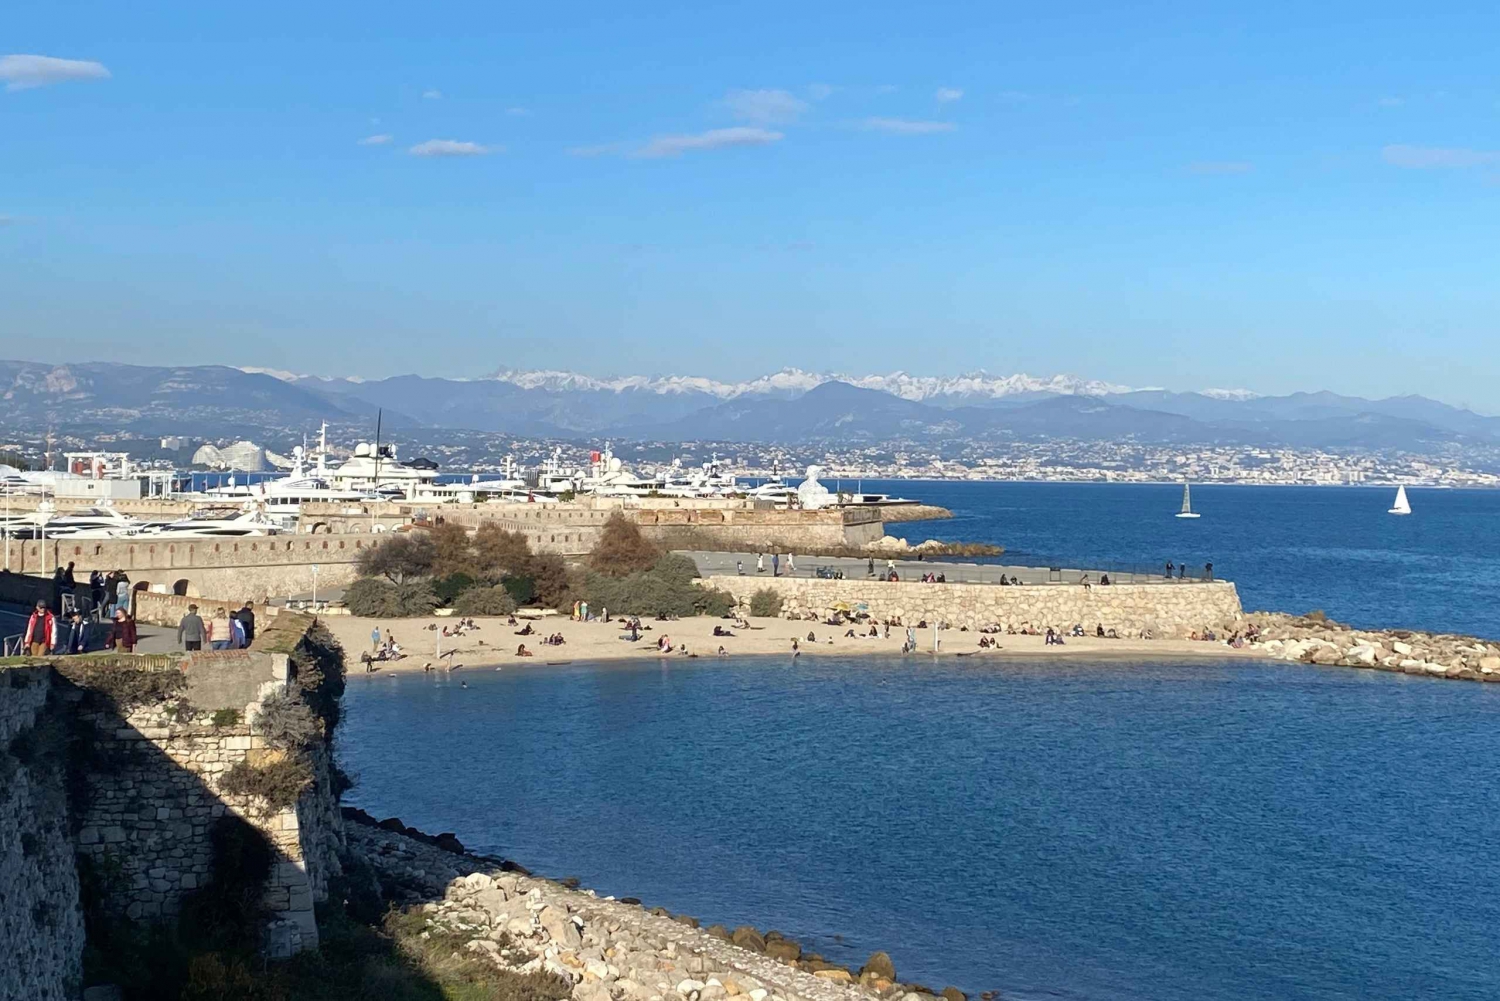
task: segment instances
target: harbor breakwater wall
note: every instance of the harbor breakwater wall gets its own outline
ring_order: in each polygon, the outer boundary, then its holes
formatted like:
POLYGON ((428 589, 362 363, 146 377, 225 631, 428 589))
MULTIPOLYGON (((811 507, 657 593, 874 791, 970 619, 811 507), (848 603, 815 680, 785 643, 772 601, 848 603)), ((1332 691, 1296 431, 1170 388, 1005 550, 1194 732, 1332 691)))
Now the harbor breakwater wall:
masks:
POLYGON ((186 656, 94 655, 0 665, 0 943, 0 999, 67 999, 79 996, 85 912, 102 921, 157 922, 176 918, 190 894, 209 892, 234 860, 219 857, 222 846, 255 840, 271 860, 262 884, 267 952, 283 956, 318 945, 314 903, 326 898, 329 878, 336 873, 343 834, 326 742, 307 748, 307 780, 287 805, 274 804, 259 793, 230 793, 226 776, 283 760, 288 752, 259 725, 264 700, 303 690, 289 685, 316 661, 299 643, 309 634, 310 618, 289 613, 263 633, 268 650, 209 652, 186 656))
POLYGON ((988 626, 1068 629, 1079 623, 1092 632, 1096 625, 1115 630, 1123 637, 1183 637, 1208 628, 1223 629, 1242 617, 1242 609, 1235 586, 1228 581, 1107 585, 1051 584, 1004 586, 990 584, 891 582, 874 579, 832 579, 723 575, 704 577, 705 586, 722 589, 744 603, 757 591, 770 588, 783 598, 783 614, 798 617, 814 614, 820 617, 842 605, 852 608, 863 605, 876 620, 899 619, 908 626, 922 621, 947 623, 949 627, 974 630, 988 626))

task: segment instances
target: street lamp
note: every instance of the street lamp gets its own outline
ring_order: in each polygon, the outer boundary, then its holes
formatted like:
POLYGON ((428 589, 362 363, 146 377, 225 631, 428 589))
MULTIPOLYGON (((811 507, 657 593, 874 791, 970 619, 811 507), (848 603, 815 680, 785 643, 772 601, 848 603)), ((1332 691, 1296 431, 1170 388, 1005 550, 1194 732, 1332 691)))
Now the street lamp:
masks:
POLYGON ((313 580, 312 585, 312 601, 311 606, 314 615, 317 615, 317 577, 319 570, 319 566, 314 563, 311 567, 312 576, 313 580))
POLYGON ((47 573, 46 560, 47 562, 45 529, 47 523, 56 509, 54 504, 44 496, 42 500, 38 505, 38 517, 40 532, 40 544, 41 576, 46 577, 47 573))

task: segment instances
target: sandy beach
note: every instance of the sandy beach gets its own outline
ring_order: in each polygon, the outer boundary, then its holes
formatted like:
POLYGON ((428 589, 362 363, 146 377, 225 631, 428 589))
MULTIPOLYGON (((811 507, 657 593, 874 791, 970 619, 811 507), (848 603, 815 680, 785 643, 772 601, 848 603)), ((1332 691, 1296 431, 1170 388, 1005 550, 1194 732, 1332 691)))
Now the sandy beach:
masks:
MULTIPOLYGON (((905 630, 892 628, 889 638, 844 635, 849 628, 775 618, 751 618, 749 630, 732 629, 728 620, 700 617, 663 622, 645 621, 639 643, 620 639, 627 632, 619 623, 577 622, 560 615, 533 620, 534 636, 514 635, 525 624, 510 626, 505 618, 474 618, 478 629, 460 637, 440 637, 441 628, 455 626, 454 618, 375 619, 332 615, 323 620, 345 647, 349 671, 360 672, 359 654, 372 650, 371 629, 391 634, 408 655, 402 660, 375 664, 381 672, 422 671, 426 664, 469 668, 509 664, 646 659, 692 655, 715 659, 721 645, 728 656, 791 655, 793 638, 804 655, 900 654, 905 630), (665 633, 678 651, 685 643, 688 653, 659 654, 656 643, 665 633), (544 645, 541 638, 559 632, 566 642, 559 646, 544 645), (714 626, 730 626, 733 637, 714 637, 714 626), (516 657, 517 645, 524 643, 534 657, 516 657)), ((942 631, 939 656, 972 658, 1069 657, 1148 659, 1166 657, 1264 657, 1261 651, 1231 648, 1223 643, 1168 639, 1161 640, 1068 638, 1064 646, 1046 646, 1042 636, 997 635, 1000 649, 979 649, 980 632, 942 631)), ((932 629, 918 630, 919 656, 931 656, 932 629)))

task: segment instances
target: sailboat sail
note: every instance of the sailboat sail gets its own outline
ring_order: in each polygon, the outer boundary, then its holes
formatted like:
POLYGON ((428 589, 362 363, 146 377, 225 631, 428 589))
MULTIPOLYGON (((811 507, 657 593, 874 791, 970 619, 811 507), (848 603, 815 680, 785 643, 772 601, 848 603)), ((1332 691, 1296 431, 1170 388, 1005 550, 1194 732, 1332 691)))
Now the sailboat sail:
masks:
POLYGON ((1392 514, 1405 515, 1411 514, 1412 510, 1403 484, 1398 489, 1394 504, 1388 512, 1392 514))
POLYGON ((1192 510, 1191 502, 1190 485, 1184 482, 1184 489, 1181 510, 1176 516, 1177 518, 1188 519, 1195 519, 1200 516, 1192 510))

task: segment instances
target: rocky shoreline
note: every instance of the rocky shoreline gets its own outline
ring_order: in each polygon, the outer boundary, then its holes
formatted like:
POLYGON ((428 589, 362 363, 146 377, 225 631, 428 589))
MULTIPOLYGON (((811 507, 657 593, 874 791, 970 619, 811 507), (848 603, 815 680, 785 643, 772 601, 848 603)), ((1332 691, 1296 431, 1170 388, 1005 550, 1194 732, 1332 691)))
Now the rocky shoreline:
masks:
POLYGON ((774 931, 716 926, 701 928, 695 918, 646 907, 632 898, 600 897, 573 884, 536 877, 513 862, 467 853, 452 835, 427 836, 392 819, 378 822, 360 810, 344 809, 346 848, 352 860, 374 871, 391 903, 418 906, 428 925, 422 934, 467 937, 463 949, 516 973, 552 973, 570 981, 575 1001, 900 1001, 968 1001, 965 994, 952 986, 940 991, 900 981, 889 955, 878 951, 856 970, 805 952, 799 944, 774 931))
POLYGON ((1239 625, 1241 629, 1254 625, 1260 633, 1250 646, 1272 658, 1318 665, 1351 667, 1456 680, 1500 682, 1500 643, 1465 636, 1409 630, 1362 630, 1328 619, 1319 612, 1300 617, 1283 613, 1258 612, 1247 615, 1239 625))

